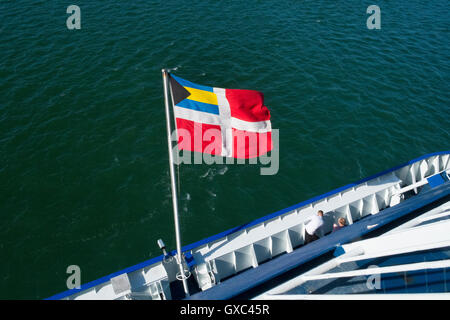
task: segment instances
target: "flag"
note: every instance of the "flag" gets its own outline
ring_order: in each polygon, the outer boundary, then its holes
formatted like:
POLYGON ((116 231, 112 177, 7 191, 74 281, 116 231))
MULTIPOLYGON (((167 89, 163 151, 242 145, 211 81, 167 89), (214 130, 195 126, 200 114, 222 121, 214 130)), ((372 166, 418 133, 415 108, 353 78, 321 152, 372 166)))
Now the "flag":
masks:
POLYGON ((272 149, 270 113, 268 109, 264 104, 264 98, 262 93, 254 90, 232 89, 227 89, 212 87, 196 84, 169 73, 175 120, 178 138, 178 149, 206 153, 225 157, 242 158, 254 158, 265 154, 272 149))

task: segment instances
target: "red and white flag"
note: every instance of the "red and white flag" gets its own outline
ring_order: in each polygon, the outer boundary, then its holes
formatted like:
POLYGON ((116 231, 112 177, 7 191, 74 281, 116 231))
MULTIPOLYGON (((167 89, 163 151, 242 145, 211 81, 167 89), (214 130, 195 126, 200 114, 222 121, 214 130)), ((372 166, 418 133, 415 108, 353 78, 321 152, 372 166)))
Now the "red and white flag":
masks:
POLYGON ((264 104, 263 93, 253 90, 227 89, 211 87, 196 84, 173 75, 169 74, 178 139, 178 149, 192 151, 227 157, 240 158, 252 158, 261 156, 272 150, 273 146, 271 132, 270 112, 264 104))

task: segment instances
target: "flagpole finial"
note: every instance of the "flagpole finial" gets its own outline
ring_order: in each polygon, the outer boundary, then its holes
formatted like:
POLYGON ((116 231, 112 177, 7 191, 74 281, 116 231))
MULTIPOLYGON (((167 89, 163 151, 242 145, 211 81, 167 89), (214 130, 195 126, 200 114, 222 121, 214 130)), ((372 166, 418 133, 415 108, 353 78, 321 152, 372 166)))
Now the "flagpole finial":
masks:
POLYGON ((162 71, 163 73, 167 73, 168 74, 173 71, 175 71, 179 68, 177 67, 173 67, 175 68, 163 68, 162 71))

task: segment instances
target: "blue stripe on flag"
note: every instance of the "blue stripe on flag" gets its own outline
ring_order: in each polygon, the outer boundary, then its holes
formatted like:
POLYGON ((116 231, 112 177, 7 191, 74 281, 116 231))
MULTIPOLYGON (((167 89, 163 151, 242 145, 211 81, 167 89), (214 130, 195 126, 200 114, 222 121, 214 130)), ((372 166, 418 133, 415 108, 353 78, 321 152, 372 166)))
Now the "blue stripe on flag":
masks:
POLYGON ((218 105, 215 105, 196 101, 187 99, 185 99, 178 103, 176 106, 190 109, 205 112, 219 115, 219 110, 218 105))
POLYGON ((178 77, 172 74, 171 73, 171 77, 172 77, 183 86, 197 89, 206 91, 213 92, 213 87, 205 86, 196 84, 184 79, 178 77))

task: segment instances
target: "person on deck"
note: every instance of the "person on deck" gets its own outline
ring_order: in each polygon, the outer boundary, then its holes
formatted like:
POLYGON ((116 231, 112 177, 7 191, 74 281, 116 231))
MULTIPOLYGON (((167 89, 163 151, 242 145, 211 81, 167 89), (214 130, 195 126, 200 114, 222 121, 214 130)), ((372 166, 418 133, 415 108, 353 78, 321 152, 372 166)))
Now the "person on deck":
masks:
POLYGON ((333 232, 334 232, 340 229, 346 225, 346 221, 345 218, 342 217, 338 219, 338 224, 333 224, 333 232))
POLYGON ((319 235, 321 231, 321 228, 323 224, 323 211, 319 210, 316 215, 312 217, 312 218, 305 227, 305 240, 304 244, 307 244, 316 240, 319 239, 319 235))

